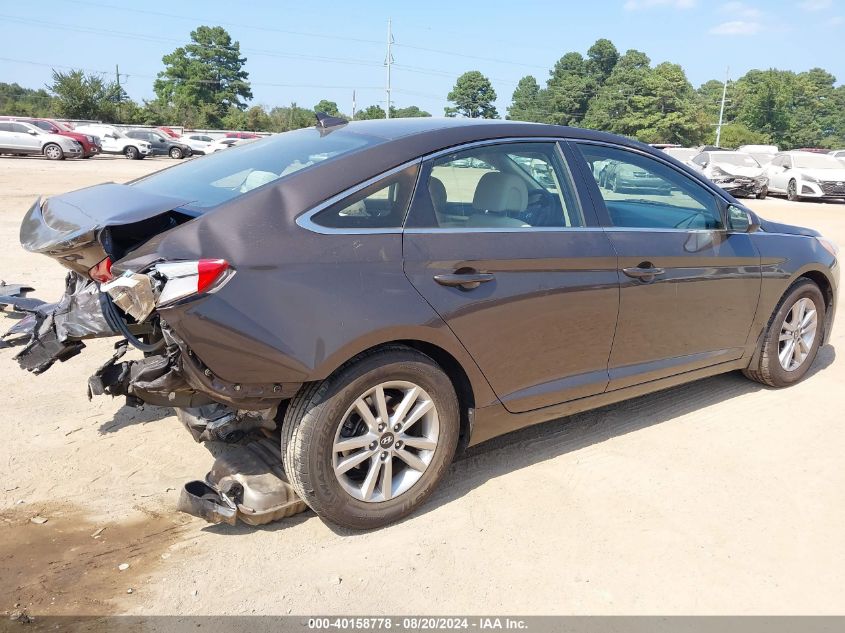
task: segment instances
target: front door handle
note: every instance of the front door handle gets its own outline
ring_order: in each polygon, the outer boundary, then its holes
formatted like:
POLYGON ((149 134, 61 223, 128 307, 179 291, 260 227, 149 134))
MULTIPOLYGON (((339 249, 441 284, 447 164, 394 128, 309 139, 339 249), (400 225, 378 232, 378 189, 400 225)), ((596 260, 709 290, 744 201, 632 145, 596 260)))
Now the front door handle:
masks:
POLYGON ((632 278, 638 279, 644 282, 650 282, 654 280, 656 276, 665 274, 665 269, 653 266, 648 262, 644 262, 636 267, 623 268, 623 273, 632 278))
POLYGON ((449 287, 457 287, 468 290, 476 288, 482 283, 493 281, 496 277, 491 273, 483 273, 471 270, 465 272, 457 271, 451 274, 438 274, 433 277, 438 284, 449 287))

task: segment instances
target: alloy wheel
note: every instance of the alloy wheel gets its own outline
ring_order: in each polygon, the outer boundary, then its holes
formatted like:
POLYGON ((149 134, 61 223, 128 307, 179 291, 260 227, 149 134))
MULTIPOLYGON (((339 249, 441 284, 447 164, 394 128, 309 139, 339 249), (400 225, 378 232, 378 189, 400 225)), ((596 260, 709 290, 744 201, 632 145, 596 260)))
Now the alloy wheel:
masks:
POLYGON ((62 154, 62 150, 56 145, 50 144, 45 149, 45 153, 47 157, 51 160, 58 160, 62 154))
POLYGON ((417 385, 406 381, 392 381, 379 384, 358 397, 344 415, 336 431, 332 450, 334 473, 344 490, 355 499, 367 502, 382 502, 398 497, 412 488, 428 468, 437 449, 440 432, 439 418, 434 402, 427 392, 417 385))
POLYGON ((778 355, 781 366, 787 371, 794 371, 802 365, 810 353, 816 337, 818 321, 816 306, 811 299, 804 297, 796 302, 787 314, 782 325, 778 341, 778 355))

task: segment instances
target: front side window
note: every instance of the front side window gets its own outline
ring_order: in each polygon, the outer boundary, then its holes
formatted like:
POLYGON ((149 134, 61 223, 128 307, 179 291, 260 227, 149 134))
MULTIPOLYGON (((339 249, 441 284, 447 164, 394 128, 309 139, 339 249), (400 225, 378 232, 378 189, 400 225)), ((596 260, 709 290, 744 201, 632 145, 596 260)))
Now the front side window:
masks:
POLYGON ((509 143, 482 146, 445 155, 428 163, 416 197, 408 226, 416 228, 523 229, 536 227, 563 228, 584 226, 583 218, 569 173, 555 144, 547 143, 509 143))
POLYGON ((668 165, 644 155, 608 146, 576 143, 597 183, 613 226, 632 228, 681 229, 721 229, 723 224, 715 195, 706 188, 668 165))
POLYGON ((20 133, 29 133, 32 129, 20 123, 12 123, 12 131, 20 133))
POLYGON ((355 230, 360 229, 400 229, 403 225, 418 174, 418 165, 413 165, 397 173, 387 176, 315 214, 310 218, 313 223, 326 228, 355 230))
POLYGON ((37 121, 32 124, 46 131, 50 132, 54 132, 55 130, 53 126, 47 122, 45 121, 37 121))

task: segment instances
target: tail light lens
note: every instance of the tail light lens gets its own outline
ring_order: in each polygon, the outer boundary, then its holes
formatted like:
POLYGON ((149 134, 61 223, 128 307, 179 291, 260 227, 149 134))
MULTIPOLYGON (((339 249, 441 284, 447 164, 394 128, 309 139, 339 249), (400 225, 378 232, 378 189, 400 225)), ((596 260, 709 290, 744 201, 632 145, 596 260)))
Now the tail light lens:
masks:
POLYGON ((107 257, 88 270, 88 275, 95 281, 101 283, 105 283, 110 281, 114 278, 111 272, 112 260, 108 257, 107 257))
POLYGON ((195 261, 169 262, 157 264, 154 269, 166 278, 166 282, 158 298, 157 305, 163 305, 205 291, 219 280, 229 268, 228 261, 221 259, 203 259, 195 261))

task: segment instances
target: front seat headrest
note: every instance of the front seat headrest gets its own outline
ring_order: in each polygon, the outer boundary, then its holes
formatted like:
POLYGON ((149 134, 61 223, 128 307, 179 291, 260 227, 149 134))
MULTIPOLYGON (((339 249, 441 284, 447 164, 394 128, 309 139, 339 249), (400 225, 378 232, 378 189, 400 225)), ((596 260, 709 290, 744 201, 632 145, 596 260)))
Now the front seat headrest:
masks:
POLYGON ((528 202, 528 193, 526 183, 516 175, 499 172, 488 172, 483 175, 479 181, 474 194, 473 203, 473 209, 495 213, 522 212, 526 210, 528 202))

